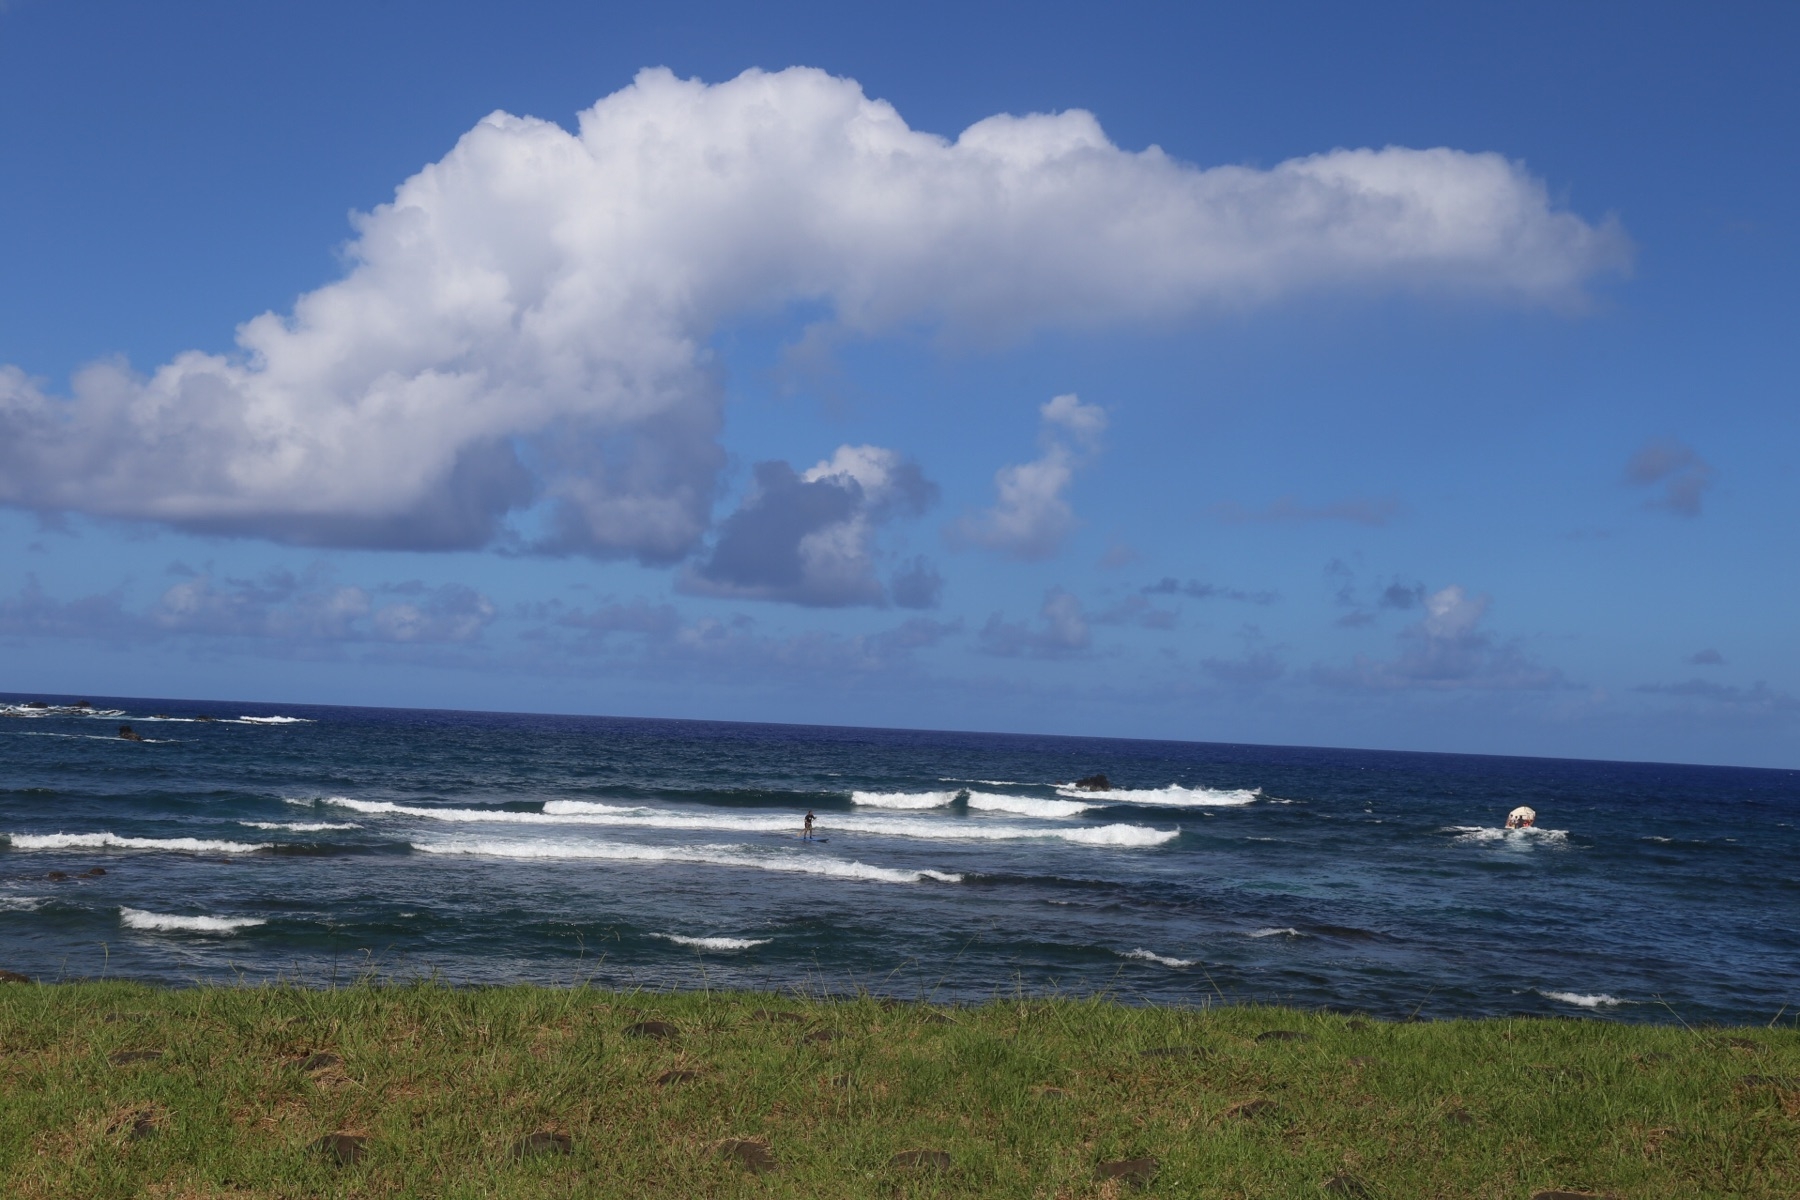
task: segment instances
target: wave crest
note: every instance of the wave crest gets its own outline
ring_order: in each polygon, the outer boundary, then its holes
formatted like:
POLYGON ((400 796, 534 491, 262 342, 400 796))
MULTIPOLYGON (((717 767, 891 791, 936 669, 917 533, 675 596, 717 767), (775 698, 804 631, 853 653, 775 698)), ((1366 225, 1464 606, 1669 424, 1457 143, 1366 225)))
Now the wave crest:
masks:
POLYGON ((1056 789, 1060 795, 1094 801, 1168 807, 1212 807, 1249 805, 1261 798, 1261 789, 1213 789, 1202 787, 1191 788, 1173 784, 1161 789, 1113 789, 1106 791, 1090 791, 1067 785, 1058 785, 1056 789))
POLYGON ((702 950, 721 951, 732 951, 743 950, 769 944, 773 939, 754 939, 723 937, 696 937, 664 933, 654 933, 649 936, 702 950))
POLYGON ((82 834, 48 834, 44 835, 12 834, 5 835, 14 850, 92 849, 96 848, 178 852, 244 854, 270 849, 273 843, 251 844, 220 840, 189 838, 153 838, 123 837, 107 832, 82 834))
POLYGON ((258 918, 235 918, 211 916, 187 916, 157 913, 122 906, 120 910, 121 922, 127 928, 157 932, 181 932, 228 935, 240 929, 266 924, 266 920, 258 918))
POLYGON ((456 839, 440 842, 414 842, 411 848, 426 853, 536 859, 592 859, 613 861, 666 862, 738 867, 839 878, 898 883, 918 883, 927 879, 952 883, 962 882, 959 874, 927 870, 908 870, 873 866, 856 861, 797 855, 764 856, 747 853, 742 846, 709 846, 689 848, 645 846, 602 842, 511 842, 470 839, 456 839))

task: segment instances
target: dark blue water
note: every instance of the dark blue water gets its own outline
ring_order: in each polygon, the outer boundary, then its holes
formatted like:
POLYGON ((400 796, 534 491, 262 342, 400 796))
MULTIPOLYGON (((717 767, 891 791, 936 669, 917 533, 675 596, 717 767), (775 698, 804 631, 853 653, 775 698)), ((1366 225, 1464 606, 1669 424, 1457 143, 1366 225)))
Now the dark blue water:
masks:
POLYGON ((97 712, 0 706, 0 967, 44 977, 346 981, 365 971, 453 980, 782 987, 976 999, 1002 992, 1111 992, 1161 1002, 1263 1000, 1421 1016, 1564 1012, 1658 1021, 1767 1021, 1800 998, 1800 772, 1165 742, 93 698, 97 712), (1538 809, 1537 830, 1503 833, 1503 816, 1519 803, 1538 809), (1074 792, 1067 782, 1100 771, 1110 791, 1074 792), (818 843, 799 837, 807 809, 818 814, 818 843), (117 738, 122 721, 148 740, 117 738))

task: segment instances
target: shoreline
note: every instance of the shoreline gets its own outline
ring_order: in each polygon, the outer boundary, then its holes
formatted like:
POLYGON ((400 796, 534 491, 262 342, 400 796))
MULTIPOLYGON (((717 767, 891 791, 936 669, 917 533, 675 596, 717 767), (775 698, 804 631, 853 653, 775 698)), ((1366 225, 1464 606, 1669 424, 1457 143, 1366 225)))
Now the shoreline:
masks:
POLYGON ((0 1186, 10 1195, 475 1195, 1116 1196, 1137 1186, 1181 1196, 1530 1196, 1542 1192, 1677 1199, 1702 1194, 1790 1196, 1800 1171, 1800 1033, 1791 1026, 1723 1028, 1524 1018, 1395 1022, 1270 1006, 1142 1007, 1107 999, 1002 999, 956 1007, 858 997, 820 999, 781 993, 363 983, 329 989, 150 985, 116 982, 0 985, 0 1186))

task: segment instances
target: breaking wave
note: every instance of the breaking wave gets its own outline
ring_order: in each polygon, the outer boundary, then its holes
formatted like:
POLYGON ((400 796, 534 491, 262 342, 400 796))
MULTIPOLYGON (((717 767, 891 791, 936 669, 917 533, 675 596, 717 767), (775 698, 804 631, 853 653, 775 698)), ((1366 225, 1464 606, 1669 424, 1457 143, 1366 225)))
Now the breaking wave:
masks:
POLYGON ((1276 936, 1305 937, 1301 930, 1291 927, 1272 927, 1259 929, 1251 932, 1246 936, 1253 938, 1262 938, 1276 936))
POLYGON ((276 830, 294 832, 312 832, 355 829, 360 827, 357 823, 349 822, 285 822, 239 821, 241 826, 265 830, 276 830))
MULTIPOLYGON (((626 808, 594 802, 562 800, 546 802, 543 812, 517 812, 491 809, 431 808, 329 796, 322 802, 372 814, 407 815, 449 823, 563 824, 714 832, 799 834, 801 825, 795 817, 715 814, 693 815, 641 808, 626 808)), ((1017 824, 828 814, 817 820, 820 832, 851 832, 877 836, 947 840, 993 841, 1044 838, 1091 845, 1142 847, 1160 845, 1179 836, 1180 831, 1123 824, 1075 828, 1038 827, 1017 824)))
POLYGON ((1558 991, 1550 991, 1538 989, 1538 994, 1553 1001, 1590 1009, 1623 1005, 1631 1002, 1604 993, 1586 994, 1558 991))
POLYGON ((277 715, 270 716, 240 716, 236 722, 256 725, 281 725, 301 723, 316 723, 311 719, 277 715))
POLYGON ((1042 818, 1066 818, 1076 816, 1097 806, 1072 800, 1052 800, 1021 796, 970 791, 966 802, 971 810, 1007 812, 1042 818))
POLYGON ((83 834, 47 834, 41 835, 13 834, 5 835, 14 850, 91 849, 95 848, 202 853, 228 853, 244 854, 272 848, 272 843, 249 844, 229 841, 191 838, 151 838, 123 837, 107 832, 83 834))
POLYGON ((852 802, 860 806, 906 810, 932 809, 948 805, 954 801, 959 793, 954 791, 914 793, 885 793, 862 791, 853 791, 852 802))
POLYGON ((1459 835, 1453 840, 1468 843, 1488 843, 1499 842, 1520 845, 1538 842, 1557 843, 1567 841, 1568 831, 1536 827, 1509 829, 1490 827, 1452 826, 1445 831, 1459 835))
POLYGON ((1185 960, 1157 954, 1147 949, 1139 948, 1128 951, 1117 952, 1123 958, 1148 961, 1172 968, 1184 968, 1196 965, 1196 960, 1185 960))
POLYGON ((961 883, 962 875, 930 870, 911 870, 877 867, 854 861, 795 855, 769 856, 750 854, 739 846, 661 847, 595 842, 512 842, 466 839, 412 843, 413 849, 426 853, 536 859, 590 859, 619 861, 692 863, 895 883, 915 883, 930 880, 951 883, 961 883))
POLYGON ((753 939, 722 937, 695 937, 663 933, 654 933, 650 936, 697 949, 716 951, 731 951, 744 950, 768 944, 774 939, 753 939))
POLYGON ((228 935, 240 929, 265 924, 265 920, 257 918, 234 918, 211 916, 185 916, 155 913, 128 907, 120 907, 121 922, 125 927, 139 930, 161 932, 181 932, 228 935))
POLYGON ((1253 803, 1261 797, 1261 789, 1211 789, 1202 787, 1190 788, 1173 785, 1158 789, 1113 789, 1106 791, 1092 791, 1059 784, 1056 789, 1060 795, 1088 800, 1149 806, 1192 807, 1240 806, 1253 803))

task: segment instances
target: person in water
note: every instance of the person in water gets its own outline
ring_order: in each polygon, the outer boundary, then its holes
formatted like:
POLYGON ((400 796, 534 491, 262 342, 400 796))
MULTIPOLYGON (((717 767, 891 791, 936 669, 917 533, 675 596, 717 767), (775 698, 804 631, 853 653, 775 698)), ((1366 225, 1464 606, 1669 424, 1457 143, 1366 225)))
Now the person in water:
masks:
POLYGON ((1528 829, 1534 826, 1536 814, 1534 810, 1526 806, 1519 806, 1510 812, 1506 820, 1505 828, 1510 829, 1528 829))
POLYGON ((805 814, 804 821, 804 825, 803 840, 810 841, 814 840, 814 834, 815 814, 810 810, 805 814))

